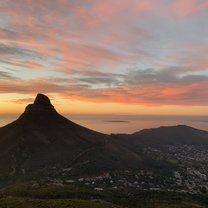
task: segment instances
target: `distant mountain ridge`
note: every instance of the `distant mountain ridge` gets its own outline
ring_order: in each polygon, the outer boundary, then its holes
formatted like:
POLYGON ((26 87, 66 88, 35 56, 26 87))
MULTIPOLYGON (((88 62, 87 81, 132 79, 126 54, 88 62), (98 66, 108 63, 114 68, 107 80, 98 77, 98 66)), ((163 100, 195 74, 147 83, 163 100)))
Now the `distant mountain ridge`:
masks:
POLYGON ((81 126, 69 120, 58 114, 48 97, 42 94, 38 94, 33 104, 29 104, 26 108, 24 113, 15 121, 5 126, 0 128, 0 180, 5 180, 5 178, 20 179, 25 179, 49 177, 56 177, 60 174, 64 176, 63 170, 67 170, 70 176, 93 175, 109 171, 145 168, 147 164, 143 156, 140 151, 140 146, 152 146, 160 144, 186 144, 199 145, 208 144, 208 132, 181 125, 172 127, 162 127, 154 129, 148 129, 140 131, 130 135, 126 134, 118 134, 108 135, 97 132, 81 126))
POLYGON ((177 125, 179 126, 161 127, 153 129, 145 129, 141 131, 137 132, 132 135, 135 137, 139 136, 142 137, 146 137, 146 139, 148 139, 153 138, 159 142, 163 142, 185 144, 204 144, 202 143, 208 144, 208 139, 207 141, 208 136, 208 132, 203 130, 199 130, 185 125, 177 125))
POLYGON ((118 134, 113 136, 116 136, 122 140, 132 145, 141 144, 149 145, 164 144, 184 144, 197 145, 201 145, 208 144, 208 132, 203 130, 196 129, 192 127, 184 125, 179 125, 175 126, 165 126, 157 128, 148 129, 144 129, 140 131, 136 132, 132 134, 118 134))

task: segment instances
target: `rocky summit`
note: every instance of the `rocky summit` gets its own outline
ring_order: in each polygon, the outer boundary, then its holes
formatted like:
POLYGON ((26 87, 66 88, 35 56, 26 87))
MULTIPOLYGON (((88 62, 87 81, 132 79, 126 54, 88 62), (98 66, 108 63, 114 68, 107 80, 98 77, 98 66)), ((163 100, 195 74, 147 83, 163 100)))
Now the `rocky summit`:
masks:
POLYGON ((46 96, 42 94, 39 93, 39 95, 38 93, 34 102, 34 105, 45 106, 51 106, 51 104, 50 99, 46 96))
POLYGON ((25 110, 26 112, 37 111, 35 112, 42 111, 55 111, 55 109, 53 105, 51 104, 50 99, 46 96, 42 94, 39 93, 39 95, 38 93, 33 104, 29 104, 26 108, 25 110))

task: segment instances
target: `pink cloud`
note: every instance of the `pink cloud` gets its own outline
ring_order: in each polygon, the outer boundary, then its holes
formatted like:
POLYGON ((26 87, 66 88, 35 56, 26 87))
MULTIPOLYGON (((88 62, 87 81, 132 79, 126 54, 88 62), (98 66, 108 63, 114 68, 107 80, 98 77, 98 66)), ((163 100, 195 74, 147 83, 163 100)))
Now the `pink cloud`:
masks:
POLYGON ((21 61, 13 60, 15 61, 10 61, 10 65, 11 64, 18 66, 30 68, 35 69, 39 69, 43 67, 43 65, 37 62, 33 61, 21 61))
POLYGON ((167 76, 163 78, 163 73, 158 72, 152 77, 147 77, 148 73, 152 73, 149 71, 142 75, 139 71, 140 83, 136 82, 138 75, 134 74, 134 80, 129 73, 124 77, 119 75, 96 73, 89 72, 81 75, 89 78, 87 79, 68 78, 64 79, 41 78, 28 80, 20 80, 16 79, 10 80, 1 80, 0 85, 0 93, 15 93, 32 95, 38 92, 41 92, 49 94, 58 94, 63 97, 66 98, 83 101, 98 102, 106 103, 112 102, 130 104, 149 105, 153 106, 164 105, 183 105, 192 106, 197 105, 206 106, 208 101, 207 95, 208 91, 208 78, 205 76, 186 76, 182 78, 173 77, 172 75, 168 75, 174 80, 170 81, 166 80, 167 76), (108 83, 114 82, 114 86, 111 88, 104 84, 102 88, 92 88, 90 79, 94 82, 97 78, 98 82, 108 83), (118 82, 117 78, 124 80, 118 82), (113 79, 108 79, 110 75, 113 79), (87 81, 89 83, 83 83, 83 81, 87 81), (153 80, 157 79, 157 81, 153 80))
POLYGON ((59 72, 65 72, 65 76, 74 75, 74 71, 81 72, 76 74, 84 79, 67 79, 62 83, 59 78, 55 81, 45 77, 37 79, 8 81, 4 80, 0 82, 0 93, 9 93, 13 92, 26 94, 35 93, 39 91, 47 93, 58 93, 65 97, 72 98, 79 100, 98 102, 115 102, 151 105, 169 104, 192 105, 206 105, 207 101, 208 85, 206 77, 198 77, 193 80, 188 76, 186 81, 177 79, 180 74, 192 74, 202 70, 206 71, 208 66, 207 59, 207 37, 205 32, 203 41, 197 39, 195 44, 188 34, 196 28, 192 28, 184 35, 181 31, 181 27, 191 27, 189 23, 182 25, 183 21, 175 21, 176 17, 187 17, 186 22, 192 23, 192 19, 195 15, 199 18, 200 14, 208 9, 208 0, 177 0, 173 1, 157 0, 121 0, 117 1, 107 0, 84 1, 80 0, 75 1, 59 0, 22 0, 18 1, 4 0, 0 6, 2 25, 0 25, 0 42, 7 46, 0 49, 2 61, 9 62, 15 66, 22 66, 22 78, 26 67, 36 69, 53 65, 45 70, 51 70, 55 69, 59 72), (119 80, 124 78, 120 77, 110 83, 114 76, 107 80, 104 74, 94 73, 101 71, 121 72, 124 77, 127 70, 132 71, 138 64, 141 69, 147 68, 156 69, 163 72, 159 74, 134 74, 123 81, 119 80), (159 76, 167 71, 178 72, 169 78, 166 82, 159 76), (178 30, 172 30, 172 26, 180 25, 178 30), (26 50, 27 54, 19 52, 26 50), (13 51, 8 47, 13 46, 13 51), (190 40, 184 40, 187 36, 190 40))
POLYGON ((190 16, 194 14, 199 12, 206 11, 208 8, 208 4, 207 0, 176 0, 170 5, 170 9, 175 15, 184 17, 186 16, 190 16))
POLYGON ((123 62, 126 58, 124 54, 115 52, 110 50, 106 48, 90 45, 82 45, 70 43, 66 43, 64 42, 60 44, 60 51, 62 55, 65 67, 73 69, 77 67, 80 68, 95 69, 96 65, 98 68, 100 64, 110 62, 114 63, 115 62, 119 63, 123 62))

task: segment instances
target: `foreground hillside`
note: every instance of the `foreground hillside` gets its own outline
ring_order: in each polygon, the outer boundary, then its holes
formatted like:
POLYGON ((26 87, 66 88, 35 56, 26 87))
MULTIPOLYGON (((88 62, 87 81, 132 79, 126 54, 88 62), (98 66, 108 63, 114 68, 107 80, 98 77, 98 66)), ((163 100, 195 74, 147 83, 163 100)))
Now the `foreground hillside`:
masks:
POLYGON ((181 193, 166 192, 150 191, 139 191, 135 189, 126 189, 122 191, 109 190, 107 191, 94 191, 83 187, 65 186, 59 187, 61 186, 40 185, 36 186, 32 183, 22 184, 18 184, 8 187, 1 191, 0 202, 0 207, 3 208, 56 208, 64 208, 114 208, 164 208, 203 208, 207 207, 208 203, 207 195, 193 195, 181 193))
POLYGON ((6 198, 0 199, 0 207, 5 208, 9 207, 10 208, 34 208, 68 208, 72 207, 73 208, 108 208, 113 207, 105 203, 101 204, 87 200, 67 199, 53 199, 47 200, 37 199, 19 198, 15 198, 11 197, 13 198, 6 198))

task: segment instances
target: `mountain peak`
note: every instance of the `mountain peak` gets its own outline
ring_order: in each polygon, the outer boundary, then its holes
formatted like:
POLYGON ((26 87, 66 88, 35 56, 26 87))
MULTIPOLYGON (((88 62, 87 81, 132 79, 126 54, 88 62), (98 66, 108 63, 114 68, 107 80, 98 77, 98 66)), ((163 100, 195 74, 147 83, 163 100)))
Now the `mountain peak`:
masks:
POLYGON ((44 94, 38 93, 35 99, 34 104, 34 105, 38 105, 51 106, 51 103, 49 98, 45 95, 44 94))
POLYGON ((49 98, 45 95, 40 93, 38 93, 35 99, 33 104, 29 104, 26 108, 25 112, 42 111, 55 111, 55 109, 54 107, 51 103, 49 98))

